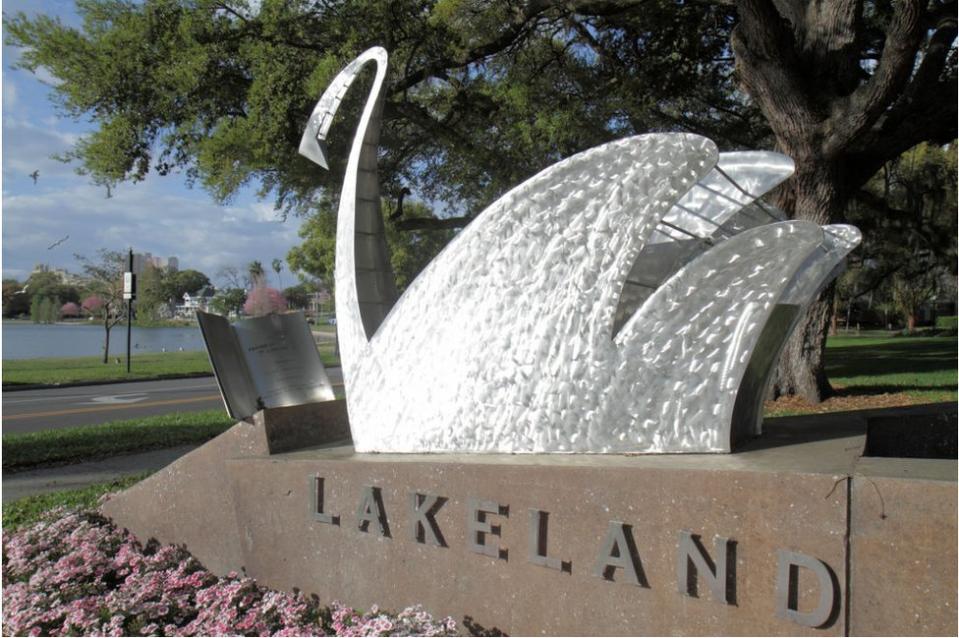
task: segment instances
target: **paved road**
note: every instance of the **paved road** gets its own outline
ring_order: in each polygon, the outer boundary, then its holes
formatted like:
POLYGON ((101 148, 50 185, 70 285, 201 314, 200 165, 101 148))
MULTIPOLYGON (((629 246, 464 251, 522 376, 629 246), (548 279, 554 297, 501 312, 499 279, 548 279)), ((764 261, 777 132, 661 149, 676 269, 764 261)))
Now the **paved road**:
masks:
MULTIPOLYGON (((155 415, 224 408, 215 380, 211 377, 138 382, 51 389, 2 392, 2 433, 18 433, 61 428, 155 415)), ((331 368, 327 370, 334 385, 342 383, 340 368, 331 368)))

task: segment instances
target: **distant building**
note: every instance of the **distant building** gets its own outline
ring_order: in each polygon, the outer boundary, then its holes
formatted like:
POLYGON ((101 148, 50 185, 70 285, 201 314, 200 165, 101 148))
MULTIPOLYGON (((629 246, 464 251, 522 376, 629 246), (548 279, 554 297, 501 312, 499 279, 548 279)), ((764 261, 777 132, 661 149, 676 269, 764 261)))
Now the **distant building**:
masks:
POLYGON ((41 273, 51 273, 57 276, 60 283, 66 285, 77 286, 83 284, 83 277, 69 272, 68 270, 61 268, 53 268, 46 264, 41 263, 34 266, 30 276, 41 273))
POLYGON ((212 286, 205 286, 194 294, 184 293, 183 298, 183 304, 176 306, 176 316, 182 318, 192 318, 197 310, 205 312, 208 311, 209 305, 215 295, 215 288, 212 286))
POLYGON ((149 251, 145 253, 134 253, 133 258, 133 271, 139 278, 147 266, 151 266, 158 269, 168 268, 175 271, 179 269, 179 262, 178 257, 172 256, 165 258, 157 256, 153 256, 149 251))

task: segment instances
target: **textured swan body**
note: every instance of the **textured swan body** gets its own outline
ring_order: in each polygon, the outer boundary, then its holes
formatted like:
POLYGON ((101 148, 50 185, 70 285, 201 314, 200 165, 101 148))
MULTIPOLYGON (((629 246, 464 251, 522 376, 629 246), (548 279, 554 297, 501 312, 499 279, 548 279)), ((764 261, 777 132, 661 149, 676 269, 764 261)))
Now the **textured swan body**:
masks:
POLYGON ((820 226, 805 221, 775 222, 776 213, 757 209, 753 201, 793 172, 790 159, 774 153, 719 153, 712 141, 692 134, 642 134, 587 150, 545 169, 497 200, 452 240, 397 300, 385 256, 375 163, 380 93, 386 66, 386 51, 372 48, 340 74, 318 104, 300 151, 324 165, 322 141, 343 92, 364 63, 375 62, 378 70, 351 150, 338 213, 336 269, 338 325, 351 431, 358 452, 729 452, 737 399, 757 344, 784 294, 805 299, 833 273, 835 257, 848 247, 830 244, 820 226))

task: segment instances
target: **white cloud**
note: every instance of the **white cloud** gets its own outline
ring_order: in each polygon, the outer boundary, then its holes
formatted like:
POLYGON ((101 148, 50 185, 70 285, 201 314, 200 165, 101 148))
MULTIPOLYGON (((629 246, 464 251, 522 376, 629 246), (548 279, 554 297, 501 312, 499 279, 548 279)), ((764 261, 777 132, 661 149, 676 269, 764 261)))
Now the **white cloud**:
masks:
POLYGON ((42 83, 52 87, 58 86, 61 82, 61 80, 52 75, 52 73, 45 67, 39 67, 34 71, 33 75, 42 83))
POLYGON ((3 165, 4 179, 14 183, 32 184, 29 174, 36 170, 40 171, 40 178, 45 180, 56 177, 74 176, 74 167, 54 159, 52 155, 61 154, 71 149, 81 136, 77 133, 64 130, 60 127, 40 124, 18 117, 5 115, 3 119, 3 165))
POLYGON ((92 256, 97 249, 126 250, 130 245, 138 252, 149 252, 163 257, 178 256, 181 268, 195 268, 212 277, 224 266, 243 267, 255 258, 266 264, 276 257, 284 258, 291 247, 299 243, 297 232, 300 221, 292 218, 284 222, 274 221, 271 205, 259 202, 222 209, 201 192, 171 193, 165 187, 173 184, 156 177, 138 185, 121 185, 108 200, 103 190, 74 181, 68 188, 39 190, 35 193, 3 194, 3 257, 5 268, 30 270, 38 262, 75 270, 74 252, 92 256), (47 247, 66 234, 71 238, 51 251, 47 247), (232 215, 235 221, 223 221, 232 215))
MULTIPOLYGON (((61 119, 49 100, 50 89, 40 83, 55 84, 48 71, 42 69, 34 76, 24 71, 6 71, 3 76, 2 165, 2 260, 4 276, 26 277, 37 262, 79 271, 74 254, 94 255, 97 249, 124 250, 131 245, 137 252, 150 252, 161 257, 178 256, 181 268, 197 268, 213 278, 221 267, 233 266, 243 270, 252 259, 268 263, 274 258, 284 258, 291 247, 300 243, 297 231, 301 222, 293 217, 282 223, 270 203, 253 201, 246 192, 236 204, 224 207, 215 204, 206 192, 189 190, 178 176, 160 177, 152 175, 139 184, 120 184, 107 200, 105 188, 93 185, 88 177, 76 175, 75 166, 51 158, 72 148, 90 126, 61 119), (47 248, 69 234, 69 239, 51 250, 47 248), (36 185, 29 174, 40 171, 36 185)), ((71 25, 79 19, 73 10, 56 0, 11 0, 3 4, 6 12, 18 10, 58 16, 71 25)), ((23 51, 9 45, 2 48, 7 67, 15 63, 23 51)), ((252 2, 252 11, 258 10, 258 2, 252 2)))
POLYGON ((3 110, 6 112, 16 107, 18 97, 16 85, 12 82, 4 80, 2 84, 3 110))

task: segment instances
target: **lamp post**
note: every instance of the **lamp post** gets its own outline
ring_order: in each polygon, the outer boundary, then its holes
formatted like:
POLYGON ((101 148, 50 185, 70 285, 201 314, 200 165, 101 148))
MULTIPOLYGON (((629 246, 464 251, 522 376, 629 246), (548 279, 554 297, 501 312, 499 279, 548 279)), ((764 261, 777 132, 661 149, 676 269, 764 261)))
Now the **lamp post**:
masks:
POLYGON ((131 247, 128 254, 128 268, 124 275, 124 282, 123 297, 127 302, 127 343, 126 368, 128 374, 131 370, 131 348, 132 326, 132 307, 136 294, 136 286, 135 275, 133 271, 133 252, 131 247))

